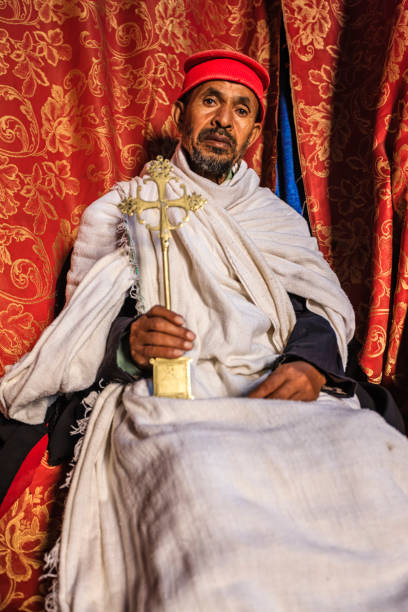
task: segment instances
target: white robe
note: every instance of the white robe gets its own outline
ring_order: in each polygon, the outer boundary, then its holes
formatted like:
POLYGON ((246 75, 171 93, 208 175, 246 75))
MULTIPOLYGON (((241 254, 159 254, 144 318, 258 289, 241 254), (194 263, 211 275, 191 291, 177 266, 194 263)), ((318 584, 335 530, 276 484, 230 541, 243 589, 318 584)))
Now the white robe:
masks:
MULTIPOLYGON (((152 398, 143 379, 125 387, 109 384, 96 401, 70 488, 62 531, 58 601, 61 610, 84 612, 107 610, 185 611, 405 610, 408 581, 408 545, 401 536, 408 529, 408 480, 404 466, 408 458, 408 442, 374 414, 360 409, 354 400, 340 400, 323 394, 313 403, 245 399, 245 395, 268 371, 268 366, 283 349, 296 319, 286 291, 307 297, 309 308, 331 321, 344 361, 354 322, 351 306, 300 217, 268 190, 261 189, 256 174, 243 163, 231 181, 218 186, 192 173, 179 150, 173 160, 176 174, 189 193, 196 190, 207 198, 207 204, 174 234, 170 252, 173 308, 185 316, 187 326, 198 334, 190 355, 193 359, 192 384, 196 401, 152 398)), ((123 194, 132 196, 140 183, 144 199, 155 200, 155 187, 136 178, 98 200, 85 213, 74 252, 67 293, 69 301, 59 318, 45 331, 33 351, 7 372, 0 385, 0 398, 10 416, 29 422, 40 422, 55 394, 87 387, 92 382, 103 355, 107 333, 135 276, 125 248, 116 249, 120 214, 116 206, 123 194)), ((146 309, 162 299, 160 250, 157 237, 131 220, 128 226, 140 269, 141 289, 146 309)), ((180 195, 178 186, 169 186, 168 197, 180 195)))

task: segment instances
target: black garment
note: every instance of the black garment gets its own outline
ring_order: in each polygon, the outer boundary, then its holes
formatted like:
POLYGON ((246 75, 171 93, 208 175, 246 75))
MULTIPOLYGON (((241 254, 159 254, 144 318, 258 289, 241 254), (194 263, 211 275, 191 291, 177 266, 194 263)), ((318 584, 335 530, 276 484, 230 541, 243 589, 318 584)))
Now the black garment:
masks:
POLYGON ((54 466, 70 460, 73 456, 75 445, 81 434, 73 434, 72 428, 81 419, 85 417, 86 408, 82 403, 83 399, 93 390, 98 390, 99 386, 95 384, 85 390, 71 394, 59 396, 55 402, 49 407, 45 420, 49 437, 48 446, 48 461, 49 465, 54 466))
POLYGON ((356 393, 363 409, 373 410, 382 416, 387 423, 396 429, 402 434, 406 435, 406 429, 404 420, 392 395, 385 387, 366 381, 359 381, 356 385, 356 393))
POLYGON ((7 492, 17 471, 27 455, 31 450, 47 432, 46 424, 30 425, 11 419, 6 419, 0 412, 0 504, 7 492))
POLYGON ((294 294, 289 294, 290 299, 296 315, 296 322, 282 356, 279 360, 279 364, 287 362, 300 360, 305 361, 316 367, 320 372, 326 376, 327 382, 322 389, 329 393, 341 397, 352 397, 355 391, 356 382, 352 379, 345 375, 335 333, 329 322, 324 318, 308 310, 305 299, 294 294))

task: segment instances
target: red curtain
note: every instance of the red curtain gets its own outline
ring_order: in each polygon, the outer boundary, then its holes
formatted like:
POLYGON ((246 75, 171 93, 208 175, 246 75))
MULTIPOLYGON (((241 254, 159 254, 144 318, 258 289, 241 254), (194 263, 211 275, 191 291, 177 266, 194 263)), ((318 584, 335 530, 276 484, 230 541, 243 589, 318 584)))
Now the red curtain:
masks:
POLYGON ((406 395, 408 346, 405 322, 408 290, 407 240, 408 114, 407 110, 408 50, 408 1, 358 0, 281 0, 291 63, 291 80, 300 156, 312 229, 324 254, 336 271, 354 306, 357 318, 357 337, 362 346, 359 362, 372 382, 383 382, 394 391, 403 410, 408 416, 408 404, 406 395))
MULTIPOLYGON (((407 88, 408 0, 389 2, 381 0, 230 0, 226 3, 211 0, 16 0, 0 3, 0 357, 0 372, 29 350, 52 317, 56 278, 75 238, 83 208, 118 181, 138 173, 158 137, 163 147, 175 134, 168 110, 181 85, 183 60, 193 52, 207 48, 225 47, 249 53, 269 69, 272 81, 264 137, 247 156, 266 184, 274 184, 277 82, 281 9, 289 48, 291 79, 299 149, 311 225, 323 252, 336 271, 357 313, 357 336, 362 346, 361 363, 371 379, 401 391, 407 382, 408 341, 405 321, 408 289, 406 212, 408 155, 407 88)), ((0 577, 2 581, 0 610, 40 610, 43 599, 36 582, 41 571, 39 559, 45 549, 51 487, 61 472, 48 472, 43 460, 31 483, 0 525, 0 577), (40 528, 34 518, 42 515, 40 528), (28 571, 15 572, 16 565, 28 571)))
POLYGON ((0 611, 5 612, 42 612, 44 608, 44 597, 50 585, 48 581, 38 581, 42 573, 44 553, 52 548, 60 532, 66 489, 59 488, 64 479, 65 471, 63 466, 49 467, 46 452, 41 454, 36 464, 34 455, 44 446, 42 439, 27 458, 23 465, 17 484, 12 486, 0 509, 0 611), (28 481, 27 485, 18 493, 19 483, 28 481))

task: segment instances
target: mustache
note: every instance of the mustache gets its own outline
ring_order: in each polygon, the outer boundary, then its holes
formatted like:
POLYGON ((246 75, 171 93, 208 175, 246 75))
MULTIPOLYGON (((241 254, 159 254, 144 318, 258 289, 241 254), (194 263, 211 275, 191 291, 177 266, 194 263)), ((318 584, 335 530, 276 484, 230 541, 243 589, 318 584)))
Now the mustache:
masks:
POLYGON ((236 141, 234 137, 230 134, 222 127, 218 127, 216 128, 206 128, 201 131, 198 136, 198 141, 201 142, 206 139, 213 137, 217 137, 217 136, 221 138, 225 141, 229 141, 232 147, 236 148, 236 141))

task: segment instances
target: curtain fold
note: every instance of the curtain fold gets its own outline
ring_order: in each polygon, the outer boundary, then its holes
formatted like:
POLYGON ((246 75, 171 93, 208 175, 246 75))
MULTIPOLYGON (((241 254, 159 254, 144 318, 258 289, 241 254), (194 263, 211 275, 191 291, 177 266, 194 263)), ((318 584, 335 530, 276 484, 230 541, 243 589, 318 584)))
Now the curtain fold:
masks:
MULTIPOLYGON (((408 299, 408 246, 407 217, 408 135, 407 87, 408 75, 408 0, 331 0, 232 0, 224 4, 213 0, 146 0, 121 2, 116 0, 16 0, 0 3, 0 296, 0 372, 31 348, 52 317, 56 279, 73 243, 83 209, 117 181, 135 175, 153 152, 170 151, 176 131, 169 117, 169 106, 182 86, 182 65, 187 56, 202 49, 224 47, 246 52, 269 69, 271 81, 263 139, 249 151, 247 159, 261 175, 263 184, 275 186, 276 138, 280 27, 282 15, 289 52, 291 90, 299 153, 311 227, 326 258, 335 269, 357 313, 357 338, 361 346, 361 363, 370 380, 390 386, 408 416, 406 393, 408 350, 406 315, 408 299)), ((53 486, 61 472, 48 470, 45 462, 0 529, 0 590, 7 593, 7 602, 0 601, 0 611, 13 610, 24 602, 24 610, 42 610, 44 590, 38 585, 53 486), (22 571, 10 570, 10 558, 22 571), (46 487, 40 480, 47 471, 46 487), (41 526, 34 518, 41 515, 41 526)))
POLYGON ((408 64, 408 3, 404 0, 386 3, 381 0, 337 0, 333 2, 318 0, 281 0, 289 50, 292 92, 299 150, 311 226, 322 251, 337 273, 354 306, 357 317, 357 339, 361 345, 360 362, 370 381, 384 383, 396 393, 402 409, 406 400, 403 391, 407 378, 404 368, 408 354, 404 332, 407 298, 407 247, 406 224, 407 133, 408 129, 406 105, 408 64))
POLYGON ((375 179, 375 203, 377 211, 374 236, 375 279, 369 317, 370 324, 362 360, 367 370, 372 370, 372 376, 380 378, 382 365, 384 384, 394 388, 400 397, 404 409, 408 411, 406 388, 408 377, 406 366, 408 354, 407 336, 404 331, 408 301, 408 238, 407 233, 408 171, 408 89, 407 85, 408 69, 408 2, 402 1, 395 9, 395 20, 389 43, 376 120, 376 138, 373 148, 373 172, 375 179))

